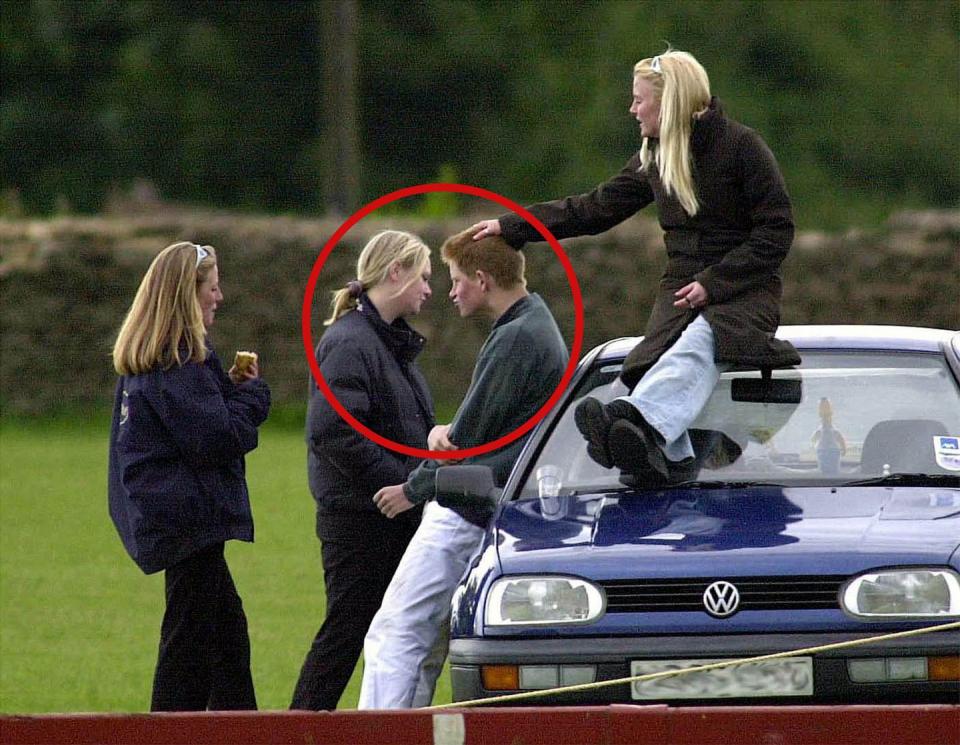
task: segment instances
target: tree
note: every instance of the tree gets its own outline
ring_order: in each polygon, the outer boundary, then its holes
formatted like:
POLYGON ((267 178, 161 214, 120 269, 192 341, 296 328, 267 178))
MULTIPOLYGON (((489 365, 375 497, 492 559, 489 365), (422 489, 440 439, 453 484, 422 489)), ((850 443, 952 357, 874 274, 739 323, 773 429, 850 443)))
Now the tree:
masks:
POLYGON ((359 205, 360 176, 359 137, 359 115, 357 101, 358 81, 357 58, 358 12, 356 0, 317 0, 322 48, 322 93, 320 119, 322 123, 323 181, 323 206, 329 211, 351 214, 359 205))

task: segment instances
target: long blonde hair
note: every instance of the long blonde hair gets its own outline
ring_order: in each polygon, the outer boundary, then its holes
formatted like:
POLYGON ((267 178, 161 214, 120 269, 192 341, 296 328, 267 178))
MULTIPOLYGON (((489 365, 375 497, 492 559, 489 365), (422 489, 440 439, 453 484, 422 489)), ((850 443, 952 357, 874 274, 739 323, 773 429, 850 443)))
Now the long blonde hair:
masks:
POLYGON ((363 248, 357 262, 356 273, 357 291, 352 293, 349 286, 333 292, 331 316, 324 321, 324 325, 330 325, 342 316, 357 306, 359 291, 370 289, 386 279, 392 266, 397 262, 404 269, 417 268, 410 281, 398 292, 401 293, 417 280, 429 264, 430 250, 418 236, 408 232, 393 230, 385 230, 374 235, 363 248))
MULTIPOLYGON (((698 213, 699 207, 692 171, 692 160, 690 142, 694 122, 709 106, 711 95, 708 75, 700 64, 690 53, 669 49, 656 57, 641 60, 634 66, 634 76, 643 78, 653 86, 660 100, 660 125, 659 144, 655 157, 661 180, 668 194, 674 194, 690 217, 698 213)), ((647 137, 643 139, 641 150, 641 164, 644 169, 650 168, 653 158, 647 137)))
POLYGON ((198 294, 199 287, 216 265, 216 253, 212 246, 201 246, 188 242, 177 242, 164 249, 155 257, 141 282, 131 306, 119 330, 112 354, 115 371, 121 375, 133 375, 146 372, 158 366, 164 369, 190 361, 203 362, 207 357, 206 336, 198 294), (187 357, 181 359, 181 345, 187 357))

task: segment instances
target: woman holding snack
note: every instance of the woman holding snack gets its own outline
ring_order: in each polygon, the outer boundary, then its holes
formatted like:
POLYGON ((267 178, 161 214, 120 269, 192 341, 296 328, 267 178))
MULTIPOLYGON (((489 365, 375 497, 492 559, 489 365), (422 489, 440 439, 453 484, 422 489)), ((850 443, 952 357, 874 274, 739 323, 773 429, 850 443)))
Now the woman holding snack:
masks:
POLYGON ((250 646, 245 614, 223 554, 225 540, 253 541, 253 524, 245 476, 244 455, 257 447, 259 425, 267 418, 270 402, 269 387, 260 379, 256 355, 246 352, 226 374, 207 337, 222 297, 214 248, 180 241, 167 247, 154 259, 143 278, 114 345, 113 360, 118 376, 110 439, 108 492, 110 514, 129 555, 146 574, 164 571, 166 600, 151 702, 151 711, 256 709, 256 701, 250 669, 250 646))
MULTIPOLYGON (((381 487, 403 482, 420 460, 392 451, 366 438, 341 417, 316 386, 311 386, 307 420, 308 470, 310 489, 316 501, 316 530, 320 542, 326 594, 326 617, 308 651, 293 695, 291 709, 334 710, 360 656, 365 634, 396 568, 419 523, 420 510, 411 510, 392 520, 381 514, 371 498, 381 487)), ((317 346, 316 356, 322 376, 339 403, 366 427, 391 441, 424 449, 434 422, 433 402, 425 381, 414 361, 425 341, 404 319, 417 314, 430 295, 430 250, 419 237, 388 229, 370 238, 357 262, 357 278, 334 294, 329 326, 317 346)))

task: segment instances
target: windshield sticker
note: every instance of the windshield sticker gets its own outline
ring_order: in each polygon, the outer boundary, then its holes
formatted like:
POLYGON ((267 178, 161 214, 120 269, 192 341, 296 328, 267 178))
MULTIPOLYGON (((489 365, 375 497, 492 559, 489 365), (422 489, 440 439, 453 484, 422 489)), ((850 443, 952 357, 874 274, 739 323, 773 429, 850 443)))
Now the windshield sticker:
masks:
POLYGON ((960 508, 960 494, 949 492, 936 492, 930 495, 930 507, 960 508))
POLYGON ((933 436, 935 457, 937 464, 944 469, 954 471, 960 471, 960 437, 954 436, 933 436))

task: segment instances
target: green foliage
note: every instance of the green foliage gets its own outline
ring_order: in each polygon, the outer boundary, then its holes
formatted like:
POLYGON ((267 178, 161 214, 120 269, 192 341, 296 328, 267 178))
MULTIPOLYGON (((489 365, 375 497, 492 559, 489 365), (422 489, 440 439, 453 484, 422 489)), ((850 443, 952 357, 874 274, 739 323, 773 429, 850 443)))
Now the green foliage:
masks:
MULTIPOLYGON (((0 420, 0 549, 4 563, 0 579, 0 713, 144 711, 148 708, 163 606, 163 574, 144 576, 126 555, 109 519, 106 504, 107 427, 103 422, 67 421, 42 423, 0 420)), ((306 485, 304 444, 298 432, 268 425, 262 430, 260 446, 248 458, 248 477, 256 524, 256 544, 228 543, 227 555, 249 622, 254 680, 261 709, 287 709, 304 656, 324 614, 323 580, 319 564, 319 544, 314 535, 314 505, 306 485)), ((340 708, 355 708, 359 692, 359 676, 355 673, 340 708)), ((450 701, 448 676, 442 675, 436 703, 450 701)))
POLYGON ((15 186, 29 210, 51 211, 58 197, 78 211, 100 209, 111 190, 141 176, 150 180, 165 197, 201 202, 273 209, 306 202, 317 191, 317 175, 297 172, 300 159, 308 157, 318 100, 316 78, 316 26, 309 3, 185 3, 156 0, 77 2, 24 1, 2 14, 4 44, 0 49, 4 95, 0 124, 4 186, 15 186))
MULTIPOLYGON (((418 216, 409 212, 369 217, 349 231, 330 254, 307 305, 312 320, 310 342, 304 341, 302 321, 306 282, 321 248, 340 225, 335 219, 313 220, 177 210, 141 216, 0 221, 0 237, 5 247, 0 269, 0 411, 45 418, 74 410, 109 410, 116 380, 109 357, 113 340, 151 258, 165 245, 180 238, 216 245, 225 300, 211 334, 220 356, 229 360, 236 349, 255 349, 260 355, 262 373, 271 386, 277 420, 299 429, 310 380, 306 357, 325 330, 319 321, 328 314, 330 293, 354 275, 356 258, 369 237, 385 227, 412 231, 437 250, 445 238, 466 228, 464 217, 445 220, 418 216)), ((945 274, 956 277, 958 255, 957 211, 899 215, 881 230, 849 231, 839 234, 801 232, 783 267, 785 293, 782 323, 880 323, 960 327, 960 306, 954 300, 956 282, 944 281, 945 274), (856 293, 837 292, 840 287, 857 287, 856 293)), ((642 330, 664 261, 661 232, 649 219, 639 216, 602 235, 564 241, 584 296, 584 352, 604 340, 642 330)), ((475 358, 490 329, 487 318, 461 319, 446 296, 450 281, 434 250, 433 297, 412 322, 428 341, 417 362, 430 384, 441 422, 444 404, 456 406, 468 386, 475 358)), ((569 284, 560 262, 546 244, 533 244, 525 251, 528 283, 550 306, 569 345, 574 342, 575 314, 569 284)))
MULTIPOLYGON (((454 192, 430 192, 425 195, 423 204, 418 214, 423 218, 434 219, 441 219, 455 217, 460 213, 458 194, 454 192)), ((459 183, 456 169, 452 164, 444 163, 440 167, 436 183, 459 183)))
MULTIPOLYGON (((730 114, 762 132, 781 162, 803 227, 836 228, 885 217, 894 208, 955 206, 960 200, 960 78, 960 5, 946 0, 686 0, 673 3, 553 0, 492 4, 476 0, 357 0, 361 175, 364 200, 435 177, 446 164, 463 180, 527 202, 586 190, 618 168, 638 144, 638 130, 626 112, 632 64, 671 45, 693 52, 705 65, 730 114)), ((253 209, 305 211, 317 208, 323 173, 321 75, 325 57, 314 1, 181 2, 174 0, 102 0, 82 3, 24 0, 0 18, 3 103, 0 107, 0 193, 14 187, 28 212, 97 211, 112 192, 145 178, 167 199, 253 209)))

